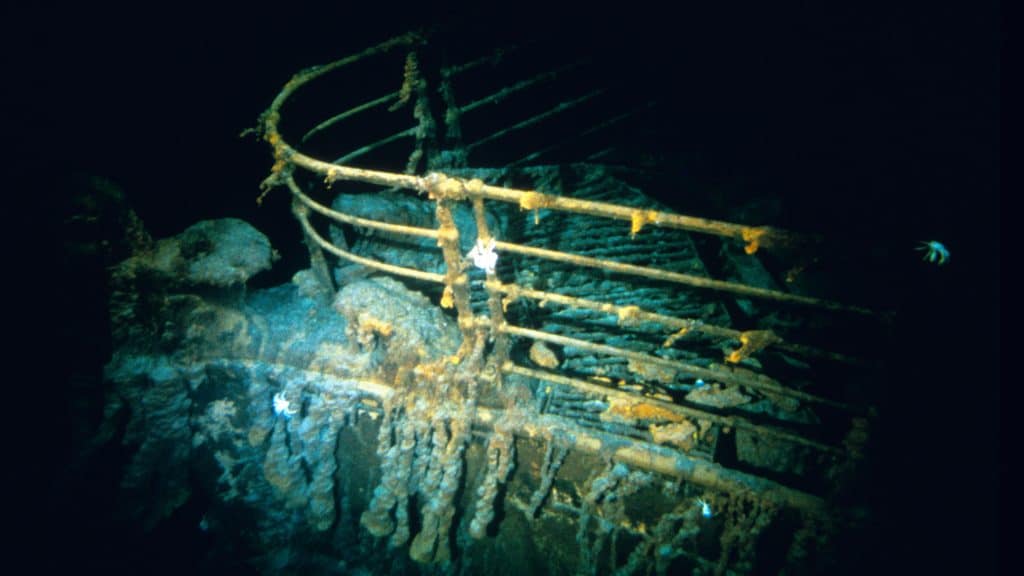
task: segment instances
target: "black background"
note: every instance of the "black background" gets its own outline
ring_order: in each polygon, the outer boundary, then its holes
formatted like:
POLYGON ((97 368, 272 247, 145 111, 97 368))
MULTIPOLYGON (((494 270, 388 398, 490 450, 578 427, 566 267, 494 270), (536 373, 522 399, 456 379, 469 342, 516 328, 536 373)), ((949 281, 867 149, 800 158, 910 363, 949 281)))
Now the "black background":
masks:
POLYGON ((700 151, 686 170, 706 182, 725 182, 754 196, 763 189, 787 198, 786 223, 842 240, 849 253, 888 251, 898 255, 877 281, 890 284, 898 310, 893 374, 882 435, 886 449, 873 486, 879 497, 878 568, 986 572, 995 568, 999 498, 999 316, 1000 20, 994 3, 804 3, 785 2, 652 10, 636 3, 554 9, 514 3, 411 8, 390 4, 325 9, 312 3, 234 9, 165 4, 5 7, 5 45, 8 137, 15 150, 7 170, 18 191, 11 213, 13 240, 53 250, 28 259, 21 271, 39 271, 28 287, 45 301, 21 342, 49 361, 39 384, 53 410, 43 425, 19 437, 38 466, 49 506, 33 506, 51 557, 121 573, 152 557, 167 558, 167 567, 189 571, 192 550, 173 533, 145 536, 113 524, 103 514, 104 497, 66 477, 71 429, 63 424, 67 363, 105 360, 104 337, 82 309, 103 304, 60 271, 61 207, 75 172, 102 175, 119 183, 154 237, 173 235, 199 219, 231 216, 245 219, 269 235, 275 247, 299 243, 299 232, 281 202, 256 208, 257 187, 273 163, 265 143, 239 138, 296 70, 346 55, 413 27, 442 24, 451 43, 538 33, 635 63, 632 74, 651 78, 649 89, 680 103, 665 121, 680 123, 678 150, 700 151), (940 269, 921 262, 914 243, 931 238, 943 240, 953 253, 950 264, 940 269))

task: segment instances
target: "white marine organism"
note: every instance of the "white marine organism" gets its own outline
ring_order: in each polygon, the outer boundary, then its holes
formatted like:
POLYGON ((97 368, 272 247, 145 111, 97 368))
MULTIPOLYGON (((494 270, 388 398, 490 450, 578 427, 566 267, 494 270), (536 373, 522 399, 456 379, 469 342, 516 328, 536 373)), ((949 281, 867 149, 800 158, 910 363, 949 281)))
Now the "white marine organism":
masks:
POLYGON ((279 416, 290 417, 297 413, 297 409, 291 407, 289 402, 285 397, 284 392, 277 392, 273 398, 273 406, 275 414, 279 416))
POLYGON ((701 507, 701 515, 705 518, 711 518, 713 514, 710 506, 708 502, 701 498, 697 498, 696 501, 701 507))
POLYGON ((940 265, 946 264, 950 257, 950 253, 943 243, 934 240, 930 241, 922 241, 916 250, 926 251, 923 260, 940 265))
POLYGON ((471 259, 476 267, 483 270, 488 273, 494 272, 498 256, 494 250, 495 246, 495 241, 491 236, 486 243, 478 237, 474 247, 467 253, 467 258, 471 259))

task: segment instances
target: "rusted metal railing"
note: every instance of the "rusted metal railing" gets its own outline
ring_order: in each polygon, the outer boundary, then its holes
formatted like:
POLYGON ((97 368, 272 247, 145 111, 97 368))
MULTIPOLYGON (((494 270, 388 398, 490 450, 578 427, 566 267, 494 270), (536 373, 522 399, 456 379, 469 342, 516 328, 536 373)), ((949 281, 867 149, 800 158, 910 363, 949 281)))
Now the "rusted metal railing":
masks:
MULTIPOLYGON (((525 218, 544 210, 622 221, 634 237, 649 227, 673 229, 743 242, 747 254, 796 241, 796 235, 767 226, 754 227, 710 219, 491 185, 479 179, 454 178, 439 171, 422 175, 361 168, 345 164, 394 141, 423 136, 425 121, 327 162, 303 153, 288 143, 279 130, 282 108, 296 91, 324 75, 361 60, 420 46, 424 38, 410 33, 336 62, 304 70, 288 81, 261 118, 259 132, 272 148, 275 161, 263 189, 284 185, 294 197, 294 213, 311 248, 381 272, 444 286, 439 304, 455 311, 463 338, 462 357, 483 329, 494 343, 487 361, 501 375, 512 375, 544 381, 615 401, 640 403, 651 407, 652 413, 746 431, 834 456, 844 454, 843 446, 810 438, 780 426, 756 423, 739 414, 717 412, 627 392, 550 370, 539 370, 515 364, 510 357, 511 343, 517 339, 545 342, 666 369, 676 375, 733 385, 849 414, 862 414, 864 408, 789 387, 771 377, 736 368, 738 362, 772 348, 828 361, 857 362, 849 356, 787 341, 769 331, 743 331, 629 306, 536 289, 501 280, 493 267, 486 268, 487 315, 478 315, 472 308, 468 267, 460 248, 460 232, 450 211, 455 203, 468 202, 473 207, 478 246, 488 246, 493 239, 494 254, 535 258, 703 290, 841 314, 872 315, 869 308, 772 289, 521 244, 494 237, 485 216, 487 202, 501 202, 517 206, 525 218), (665 348, 690 333, 740 341, 741 347, 726 355, 722 362, 699 365, 512 324, 505 319, 506 306, 520 298, 615 315, 623 328, 643 322, 660 325, 665 331, 665 348), (358 182, 423 194, 435 203, 436 229, 401 225, 356 216, 328 208, 307 194, 294 176, 300 172, 314 176, 328 187, 339 181, 358 182), (325 239, 310 220, 314 213, 333 222, 387 233, 436 240, 446 266, 443 274, 386 263, 354 253, 325 239)), ((695 464, 692 458, 675 459, 667 447, 631 440, 618 449, 632 464, 663 462, 652 468, 668 473, 685 469, 689 478, 717 485, 763 485, 749 478, 740 483, 711 464, 695 464)), ((423 82, 410 76, 408 65, 403 89, 370 98, 314 126, 300 139, 304 143, 356 116, 382 109, 387 103, 425 97, 422 89, 410 96, 409 83, 423 82)), ((452 118, 498 101, 523 88, 558 75, 567 67, 514 85, 449 112, 452 118)), ((601 94, 595 90, 512 126, 508 130, 525 127, 601 94)), ((780 488, 764 489, 782 494, 789 505, 819 506, 818 498, 780 488)), ((538 421, 521 425, 520 434, 534 435, 529 426, 544 426, 538 421)), ((580 450, 603 444, 580 440, 576 445, 580 450)), ((446 79, 468 68, 464 67, 441 74, 446 79)), ((487 142, 487 138, 467 146, 467 150, 487 142)), ((478 418, 494 418, 485 411, 478 418)))

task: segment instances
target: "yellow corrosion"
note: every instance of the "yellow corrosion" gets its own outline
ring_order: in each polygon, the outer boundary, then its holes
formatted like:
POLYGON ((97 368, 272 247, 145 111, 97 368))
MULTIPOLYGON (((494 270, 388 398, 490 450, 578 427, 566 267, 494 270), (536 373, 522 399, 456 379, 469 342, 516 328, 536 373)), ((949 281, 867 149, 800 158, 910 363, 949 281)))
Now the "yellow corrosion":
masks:
POLYGON ((268 130, 264 135, 264 139, 272 146, 273 152, 274 163, 271 168, 271 174, 261 183, 260 188, 261 192, 258 196, 256 200, 258 206, 262 206, 263 201, 270 190, 281 182, 281 177, 288 165, 286 158, 287 154, 287 149, 285 144, 276 130, 268 130))
POLYGON ((417 61, 415 52, 409 52, 406 56, 403 72, 403 81, 399 93, 399 99, 387 109, 393 111, 397 110, 406 104, 410 99, 413 93, 414 88, 417 84, 419 78, 417 61))
POLYGON ((462 182, 457 178, 452 178, 440 172, 436 172, 428 175, 425 179, 428 193, 428 198, 435 200, 445 199, 458 200, 466 199, 466 189, 462 182))
POLYGON ((327 187, 331 188, 332 184, 340 178, 340 172, 337 168, 332 166, 333 167, 328 168, 327 173, 325 176, 324 182, 327 187))
POLYGON ((680 422, 686 420, 683 416, 663 407, 638 399, 612 398, 607 409, 599 417, 604 421, 614 420, 631 422, 638 420, 680 422))
MULTIPOLYGON (((508 306, 516 301, 519 297, 519 292, 518 288, 515 284, 505 285, 499 283, 494 285, 498 288, 505 289, 506 295, 501 299, 502 312, 507 312, 508 306)), ((490 285, 488 285, 488 290, 492 289, 490 285)))
POLYGON ((655 400, 664 401, 662 402, 672 403, 674 400, 670 395, 658 392, 653 393, 648 393, 644 395, 655 400))
POLYGON ((544 368, 553 369, 557 368, 560 363, 555 353, 542 342, 536 340, 532 345, 529 351, 529 358, 536 364, 544 368))
POLYGON ((649 426, 649 432, 651 433, 653 441, 657 444, 665 444, 680 448, 685 451, 689 451, 697 439, 697 427, 688 420, 684 419, 679 422, 659 425, 653 424, 649 426))
POLYGON ((453 307, 454 303, 452 287, 450 286, 445 286, 440 302, 441 308, 449 309, 453 307))
POLYGON ((618 322, 619 326, 626 326, 635 325, 642 310, 637 306, 631 305, 622 307, 617 310, 618 322))
POLYGON ((521 210, 534 210, 548 205, 550 202, 546 199, 544 194, 533 191, 528 191, 523 193, 519 200, 519 206, 521 210))
POLYGON ((628 359, 628 370, 645 381, 654 381, 666 384, 673 384, 677 375, 677 371, 671 367, 662 365, 643 362, 632 359, 628 359))
POLYGON ((662 347, 665 348, 669 348, 674 345, 675 342, 681 338, 683 338, 689 331, 690 329, 687 325, 671 335, 663 342, 662 347))
POLYGON ((747 243, 744 247, 745 253, 749 255, 756 253, 760 246, 761 241, 766 235, 768 230, 764 228, 759 228, 745 227, 741 229, 742 238, 747 243))
POLYGON ((725 358, 725 362, 735 364, 770 345, 783 341, 770 330, 755 330, 753 331, 746 331, 741 334, 739 338, 741 344, 740 348, 729 353, 725 358))
POLYGON ((659 212, 652 210, 633 210, 630 215, 631 219, 631 238, 635 238, 636 234, 640 232, 647 223, 655 223, 659 212))
POLYGON ((534 223, 539 224, 539 216, 538 209, 550 206, 555 203, 555 199, 544 194, 534 191, 527 191, 520 196, 519 203, 520 210, 534 210, 534 223))
POLYGON ((413 369, 413 373, 422 381, 437 381, 444 373, 444 361, 439 362, 419 363, 413 369))
POLYGON ((390 337, 393 332, 393 326, 389 323, 380 320, 374 317, 366 315, 361 315, 359 319, 359 329, 364 332, 372 333, 386 337, 390 337))

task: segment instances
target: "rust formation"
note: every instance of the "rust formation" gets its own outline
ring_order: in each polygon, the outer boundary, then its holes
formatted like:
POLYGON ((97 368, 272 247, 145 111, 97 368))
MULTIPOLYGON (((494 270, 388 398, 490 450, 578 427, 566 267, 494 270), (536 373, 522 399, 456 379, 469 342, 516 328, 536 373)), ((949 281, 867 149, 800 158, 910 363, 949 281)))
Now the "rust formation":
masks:
MULTIPOLYGON (((452 539, 461 484, 472 503, 462 516, 474 541, 513 536, 498 524, 519 512, 538 534, 571 524, 576 543, 562 565, 595 571, 598 563, 620 573, 663 571, 677 560, 703 570, 744 572, 755 566, 755 545, 768 525, 787 526, 787 562, 798 565, 838 535, 849 511, 831 502, 849 471, 860 466, 876 413, 870 401, 829 380, 836 373, 870 374, 872 358, 792 338, 770 322, 731 327, 718 302, 742 300, 766 318, 775 314, 881 324, 871 307, 743 281, 741 275, 713 279, 706 269, 618 259, 611 249, 589 248, 576 253, 538 241, 541 235, 510 232, 542 228, 545 222, 594 222, 636 243, 663 238, 709 238, 748 263, 766 252, 813 244, 814 240, 770 226, 752 226, 680 214, 667 209, 573 196, 573 190, 524 189, 502 184, 515 171, 539 164, 562 144, 547 142, 493 169, 474 168, 474 153, 600 100, 604 89, 584 90, 470 142, 465 135, 476 113, 575 71, 575 65, 554 67, 459 104, 459 80, 494 63, 485 56, 428 72, 419 53, 430 49, 430 36, 409 33, 332 63, 303 70, 290 79, 261 118, 257 131, 272 148, 274 163, 263 192, 281 186, 293 196, 293 212, 306 239, 322 293, 335 294, 349 278, 329 270, 335 264, 408 282, 454 321, 460 340, 451 355, 438 358, 388 320, 344 311, 360 347, 384 350, 384 359, 353 381, 364 413, 373 414, 378 436, 379 484, 360 516, 362 527, 420 563, 453 562, 452 539), (396 69, 393 91, 372 95, 291 138, 281 132, 292 100, 332 76, 369 62, 396 69), (329 191, 355 195, 402 194, 433 205, 432 227, 395 215, 381 218, 345 211, 322 200, 329 191), (410 124, 327 160, 305 151, 357 120, 411 113, 410 124), (616 279, 608 293, 630 281, 639 295, 650 285, 684 300, 696 293, 692 316, 647 300, 600 299, 603 289, 583 291, 562 287, 555 278, 580 278, 616 279), (432 268, 378 258, 354 247, 367 235, 436 249, 441 266, 432 268), (464 247, 490 247, 498 265, 481 268, 464 247), (532 267, 559 271, 548 278, 524 273, 532 267), (422 507, 414 525, 407 514, 412 503, 422 507), (708 547, 700 534, 714 534, 719 545, 708 547), (565 318, 588 320, 560 331, 565 318), (500 227, 488 218, 493 212, 507 216, 500 227), (463 225, 458 210, 471 214, 472 226, 463 225), (504 498, 504 520, 493 513, 504 498)), ((566 146, 651 107, 642 101, 566 139, 566 146)), ((582 159, 582 165, 600 164, 600 154, 582 159)))
MULTIPOLYGON (((475 149, 600 98, 600 90, 568 96, 556 106, 470 143, 454 137, 446 154, 431 148, 428 136, 442 123, 444 134, 460 136, 474 112, 572 70, 559 67, 459 106, 455 87, 460 76, 483 64, 481 59, 439 71, 442 114, 437 121, 428 116, 430 91, 424 87, 415 55, 430 44, 425 36, 407 34, 332 64, 300 72, 288 83, 262 117, 259 130, 281 164, 275 164, 265 186, 283 186, 295 197, 295 212, 316 261, 327 254, 396 278, 439 285, 435 305, 453 312, 463 341, 453 357, 428 366, 411 357, 397 371, 382 409, 381 445, 382 487, 361 520, 372 534, 400 545, 410 539, 398 501, 411 495, 393 475, 414 475, 411 485, 448 495, 425 505, 423 529, 409 549, 420 563, 451 560, 444 538, 452 520, 452 494, 459 477, 459 459, 473 434, 483 437, 484 476, 469 531, 475 539, 486 538, 499 485, 508 481, 518 443, 541 442, 548 452, 535 469, 518 472, 538 475, 538 491, 521 504, 528 518, 538 518, 540 508, 578 523, 582 567, 593 561, 601 539, 622 529, 639 542, 621 570, 628 572, 683 556, 697 566, 744 567, 759 533, 785 510, 803 518, 790 543, 795 563, 805 550, 807 526, 826 526, 840 513, 825 502, 827 480, 799 483, 816 489, 790 486, 777 479, 815 467, 822 479, 858 462, 874 412, 869 404, 848 401, 825 385, 794 385, 772 375, 760 360, 770 353, 803 363, 857 367, 865 359, 804 342, 791 341, 772 329, 738 330, 700 316, 682 317, 653 308, 569 294, 550 284, 541 290, 505 268, 487 269, 482 280, 459 246, 492 242, 499 261, 540 259, 562 266, 672 286, 671 291, 706 291, 710 298, 746 298, 812 315, 872 318, 871 308, 782 289, 712 278, 703 271, 688 273, 517 241, 488 226, 487 210, 498 202, 527 229, 549 213, 608 221, 634 241, 659 230, 714 237, 752 257, 763 250, 808 243, 806 238, 764 225, 759 227, 536 190, 523 190, 486 182, 486 174, 502 178, 516 161, 497 171, 473 170, 467 158, 475 149), (405 61, 399 90, 363 102, 313 127, 297 140, 304 143, 357 117, 414 106, 413 125, 328 162, 293 147, 280 128, 289 100, 298 90, 314 89, 318 80, 365 59, 388 61, 405 61), (347 214, 318 202, 298 177, 337 190, 341 184, 370 184, 359 190, 404 191, 435 204, 435 228, 347 214), (442 272, 426 271, 364 256, 331 242, 312 221, 313 214, 350 231, 429 239, 441 253, 442 272), (660 345, 623 345, 582 334, 571 336, 547 330, 528 311, 548 307, 607 318, 614 329, 657 335, 660 345), (655 484, 659 478, 674 486, 660 504, 661 517, 642 523, 606 500, 616 490, 625 498, 655 484), (705 558, 692 543, 701 529, 690 495, 698 494, 725 518, 719 559, 705 558), (602 466, 578 472, 570 507, 548 494, 565 453, 577 453, 602 466), (359 160, 399 140, 414 145, 403 172, 358 167, 359 160), (611 360, 631 378, 568 368, 552 350, 611 360), (738 469, 716 462, 721 439, 726 436, 753 456, 738 469), (471 205, 475 233, 467 240, 452 214, 456 204, 471 205), (688 346, 708 350, 709 344, 722 350, 721 357, 663 353, 688 346), (615 528, 587 525, 593 515, 604 516, 615 528), (753 461, 781 474, 757 475, 753 461), (756 413, 736 408, 757 403, 770 407, 756 413), (785 469, 796 459, 816 463, 785 469), (402 379, 417 373, 414 386, 402 379), (530 354, 515 354, 525 344, 530 354)), ((523 157, 536 162, 550 150, 547 146, 523 157)))

